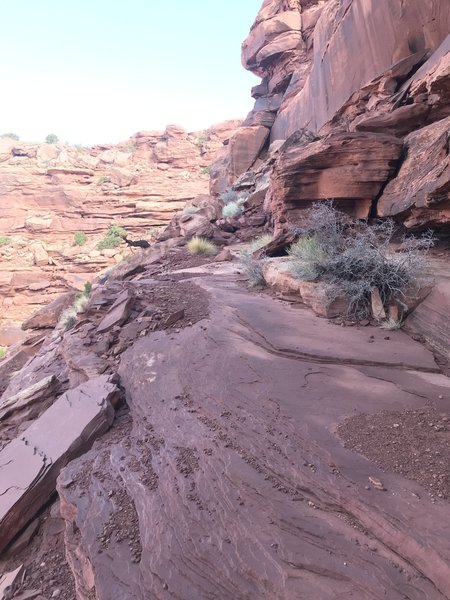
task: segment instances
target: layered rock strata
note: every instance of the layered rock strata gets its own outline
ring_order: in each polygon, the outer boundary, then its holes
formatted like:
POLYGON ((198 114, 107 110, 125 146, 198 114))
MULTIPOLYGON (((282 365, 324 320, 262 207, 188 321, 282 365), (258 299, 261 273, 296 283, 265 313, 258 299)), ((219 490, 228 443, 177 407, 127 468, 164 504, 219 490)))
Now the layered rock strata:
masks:
POLYGON ((277 231, 285 230, 298 219, 312 201, 335 198, 340 206, 357 217, 392 216, 410 229, 447 229, 450 212, 450 193, 448 184, 447 118, 450 114, 450 6, 446 0, 406 3, 400 0, 265 0, 242 48, 242 65, 263 79, 252 91, 255 106, 212 170, 211 192, 217 196, 229 185, 239 188, 250 162, 257 186, 265 190, 265 210, 272 218, 277 231), (305 163, 305 155, 313 156, 316 146, 307 147, 318 139, 328 149, 326 159, 305 163), (380 151, 384 134, 397 137, 395 153, 380 151), (362 138, 354 149, 353 133, 372 133, 372 138, 362 138), (348 142, 343 156, 340 141, 333 147, 334 140, 347 135, 348 142), (247 140, 245 157, 240 150, 243 139, 247 140), (421 173, 413 166, 421 164, 421 173), (262 148, 257 141, 265 138, 262 148), (295 217, 291 224, 286 215, 295 217))
POLYGON ((186 202, 208 191, 209 168, 216 154, 240 122, 229 121, 200 132, 188 133, 178 126, 168 126, 164 132, 141 131, 122 144, 114 146, 107 145, 88 148, 68 146, 61 144, 34 144, 18 142, 8 138, 0 138, 0 194, 2 201, 0 220, 0 327, 20 322, 71 286, 82 287, 83 283, 106 266, 121 260, 128 250, 124 244, 117 249, 98 251, 97 246, 111 224, 119 224, 128 231, 130 237, 147 238, 152 227, 165 226, 186 202), (75 245, 74 234, 78 231, 86 235, 86 243, 75 245))

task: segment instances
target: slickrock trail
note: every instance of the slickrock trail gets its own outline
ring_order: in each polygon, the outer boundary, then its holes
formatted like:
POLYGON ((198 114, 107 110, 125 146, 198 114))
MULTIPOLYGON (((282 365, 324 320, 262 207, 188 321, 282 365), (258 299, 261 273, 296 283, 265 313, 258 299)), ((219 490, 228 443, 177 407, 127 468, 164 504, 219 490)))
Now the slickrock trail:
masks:
MULTIPOLYGON (((341 328, 302 309, 244 288, 231 267, 199 268, 192 282, 209 294, 209 316, 190 326, 148 333, 129 343, 117 366, 130 410, 88 453, 66 466, 58 481, 62 515, 66 521, 66 552, 76 579, 77 598, 120 599, 349 599, 430 600, 450 598, 450 503, 434 496, 418 484, 390 471, 384 472, 361 455, 346 448, 336 432, 338 424, 360 413, 371 415, 385 411, 405 412, 434 406, 438 413, 448 411, 449 380, 440 373, 431 353, 400 331, 390 332, 372 328, 341 328)), ((144 273, 132 280, 135 291, 150 284, 144 273)))

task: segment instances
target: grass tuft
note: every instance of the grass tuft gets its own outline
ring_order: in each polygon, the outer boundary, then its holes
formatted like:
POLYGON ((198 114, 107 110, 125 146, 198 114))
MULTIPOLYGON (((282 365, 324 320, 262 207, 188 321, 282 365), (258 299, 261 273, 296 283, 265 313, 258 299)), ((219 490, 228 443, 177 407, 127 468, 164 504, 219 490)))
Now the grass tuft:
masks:
POLYGON ((239 257, 240 265, 251 287, 261 286, 265 286, 266 284, 262 270, 261 263, 258 259, 253 258, 251 250, 244 250, 240 252, 239 257))
POLYGON ((217 253, 217 248, 214 243, 205 238, 194 236, 187 244, 187 248, 190 253, 194 255, 213 255, 217 253))

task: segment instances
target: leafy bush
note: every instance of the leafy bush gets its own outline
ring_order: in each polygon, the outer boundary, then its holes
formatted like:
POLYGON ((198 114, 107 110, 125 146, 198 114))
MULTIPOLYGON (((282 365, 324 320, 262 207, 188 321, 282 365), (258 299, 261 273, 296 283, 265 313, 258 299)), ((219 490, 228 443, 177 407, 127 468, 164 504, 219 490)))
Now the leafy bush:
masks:
POLYGON ((97 185, 102 185, 109 182, 110 181, 108 177, 106 176, 101 176, 97 181, 97 185))
POLYGON ((7 348, 2 346, 0 346, 0 360, 5 358, 7 353, 7 348))
POLYGON ((299 241, 292 245, 288 252, 292 258, 291 267, 292 273, 300 279, 311 280, 322 279, 327 285, 327 294, 330 301, 339 296, 346 295, 349 299, 349 315, 355 317, 370 316, 371 294, 374 289, 378 289, 384 306, 395 300, 401 303, 406 291, 414 287, 417 280, 425 270, 425 256, 432 243, 432 239, 429 233, 417 239, 409 239, 402 252, 392 257, 389 246, 395 230, 395 223, 390 220, 369 225, 366 221, 352 220, 336 210, 330 202, 313 204, 299 241))
POLYGON ((264 277, 261 266, 261 262, 254 258, 253 258, 251 250, 244 250, 240 252, 239 258, 241 267, 245 274, 251 287, 262 286, 266 284, 264 277))
POLYGON ((4 235, 0 235, 0 247, 8 245, 11 243, 11 238, 9 237, 4 235))
POLYGON ((0 136, 2 138, 8 138, 17 141, 19 141, 19 137, 17 134, 13 133, 5 133, 0 136))
POLYGON ((194 236, 187 244, 187 248, 190 253, 194 255, 211 255, 216 254, 217 250, 216 246, 212 242, 205 238, 194 236))
POLYGON ((263 234, 263 235, 256 239, 251 243, 250 248, 251 252, 253 253, 263 248, 271 242, 273 241, 273 235, 271 234, 263 234))
POLYGON ((205 175, 209 175, 211 172, 211 166, 206 166, 201 168, 201 173, 205 175))
POLYGON ((73 245, 76 246, 83 246, 87 241, 87 235, 82 231, 76 231, 74 234, 74 240, 73 245))
POLYGON ((126 230, 122 227, 115 225, 111 225, 108 230, 104 238, 97 245, 97 250, 111 249, 115 248, 122 243, 123 239, 127 234, 126 230))
POLYGON ((53 133, 51 133, 47 135, 45 139, 45 142, 49 144, 54 144, 58 142, 59 140, 59 138, 53 133))

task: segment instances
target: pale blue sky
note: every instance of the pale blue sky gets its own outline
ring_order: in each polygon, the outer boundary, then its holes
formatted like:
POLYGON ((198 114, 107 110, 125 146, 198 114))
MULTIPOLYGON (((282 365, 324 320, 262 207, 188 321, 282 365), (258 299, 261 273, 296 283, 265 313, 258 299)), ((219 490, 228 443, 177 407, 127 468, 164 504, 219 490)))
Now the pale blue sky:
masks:
POLYGON ((0 0, 0 21, 2 25, 0 40, 0 77, 0 132, 15 132, 22 140, 42 141, 49 132, 55 132, 63 142, 88 144, 122 141, 141 129, 163 129, 167 123, 179 123, 190 131, 205 128, 214 123, 230 118, 244 118, 253 105, 249 89, 259 80, 242 68, 240 61, 240 45, 247 35, 263 0, 228 0, 224 3, 199 0, 0 0))

